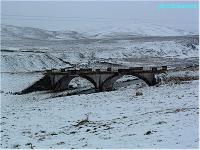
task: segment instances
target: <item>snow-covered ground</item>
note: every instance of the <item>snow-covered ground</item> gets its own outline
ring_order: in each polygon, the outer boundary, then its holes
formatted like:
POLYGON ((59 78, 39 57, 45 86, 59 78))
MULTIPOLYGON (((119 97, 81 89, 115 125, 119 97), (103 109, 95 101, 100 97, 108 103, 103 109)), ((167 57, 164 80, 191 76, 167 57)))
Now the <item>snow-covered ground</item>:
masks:
POLYGON ((2 53, 1 58, 1 63, 2 61, 1 68, 1 72, 25 72, 34 71, 38 71, 55 68, 60 68, 64 66, 66 67, 70 67, 72 65, 70 65, 67 63, 66 63, 55 56, 49 53, 44 53, 46 54, 40 53, 20 53, 14 54, 6 53, 2 53))
MULTIPOLYGON (((39 71, 54 68, 67 67, 71 67, 73 63, 78 65, 83 64, 92 64, 98 61, 103 61, 113 63, 120 65, 120 64, 131 66, 136 65, 134 60, 142 57, 146 57, 149 61, 149 65, 153 60, 149 59, 155 57, 161 57, 157 62, 162 62, 166 58, 173 58, 184 59, 193 57, 196 58, 198 57, 198 49, 199 51, 198 45, 191 44, 189 45, 183 45, 182 43, 178 43, 174 41, 148 42, 136 42, 134 43, 130 41, 120 41, 117 43, 113 43, 103 44, 95 43, 84 45, 86 44, 80 44, 75 47, 72 51, 66 45, 66 50, 53 50, 49 49, 48 51, 34 52, 34 50, 28 51, 30 52, 24 51, 17 51, 11 52, 3 51, 1 55, 1 72, 16 72, 39 71), (132 59, 133 61, 128 62, 127 59, 132 59)), ((168 60, 168 64, 170 64, 170 60, 168 60)))
POLYGON ((199 143, 198 134, 198 118, 199 114, 198 97, 198 76, 199 44, 198 37, 191 33, 180 30, 154 25, 148 25, 142 26, 136 25, 131 28, 109 28, 97 30, 84 31, 50 31, 34 28, 2 25, 1 70, 1 148, 198 148, 199 143), (84 67, 99 68, 110 67, 159 66, 167 64, 170 70, 166 76, 160 75, 162 82, 158 86, 149 87, 141 81, 129 76, 119 79, 115 86, 116 90, 109 92, 105 92, 95 93, 91 91, 78 92, 87 89, 91 90, 92 86, 86 81, 76 78, 71 83, 75 89, 58 93, 43 92, 39 92, 22 95, 15 95, 14 92, 18 92, 29 86, 44 76, 41 72, 47 69, 66 67, 84 67), (66 96, 70 93, 75 91, 76 95, 66 96))
MULTIPOLYGON (((198 148, 198 115, 199 110, 198 105, 198 80, 195 81, 183 82, 179 84, 170 83, 152 87, 148 87, 142 83, 136 84, 132 84, 126 87, 115 90, 117 91, 77 95, 52 98, 55 94, 51 93, 44 94, 39 92, 23 95, 14 95, 7 93, 2 93, 1 102, 1 120, 2 148, 28 148, 32 147, 37 148, 198 148), (137 94, 139 91, 142 95, 137 94)), ((17 81, 19 86, 26 81, 17 81)), ((12 81, 6 83, 12 87, 12 81)))
MULTIPOLYGON (((148 60, 148 63, 154 65, 162 65, 163 60, 167 58, 172 59, 182 59, 184 63, 184 59, 193 58, 198 59, 199 45, 198 36, 181 34, 183 36, 178 36, 174 33, 171 37, 166 36, 165 32, 159 36, 152 36, 151 34, 143 35, 138 34, 136 35, 130 35, 126 32, 121 35, 109 38, 103 37, 97 39, 93 37, 82 39, 62 39, 58 40, 54 39, 49 39, 45 30, 45 34, 43 30, 34 28, 26 28, 11 26, 3 26, 1 39, 2 37, 1 72, 17 72, 40 71, 53 68, 70 67, 75 65, 80 66, 86 65, 92 67, 98 64, 99 61, 102 61, 119 65, 131 66, 136 65, 142 65, 141 62, 135 62, 136 59, 146 57, 145 60, 148 60), (32 34, 37 37, 27 37, 28 35, 32 36, 32 34), (152 58, 157 58, 155 62, 152 58)), ((172 65, 171 60, 168 60, 167 65, 172 65)), ((157 28, 154 29, 155 26, 151 26, 155 31, 157 28)), ((144 32, 149 30, 143 29, 144 32)))

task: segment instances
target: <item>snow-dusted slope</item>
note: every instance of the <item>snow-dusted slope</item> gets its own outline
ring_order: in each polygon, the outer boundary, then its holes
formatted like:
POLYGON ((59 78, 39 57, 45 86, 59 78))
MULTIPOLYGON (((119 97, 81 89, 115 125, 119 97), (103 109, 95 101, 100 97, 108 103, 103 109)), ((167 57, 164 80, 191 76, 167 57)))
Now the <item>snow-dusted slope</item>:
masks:
POLYGON ((180 36, 189 35, 193 35, 196 33, 189 32, 179 29, 174 29, 170 27, 160 26, 161 25, 146 24, 142 24, 136 23, 138 24, 134 24, 126 25, 126 27, 116 27, 110 26, 104 27, 97 29, 89 30, 84 33, 92 38, 118 37, 129 36, 180 36))
POLYGON ((57 40, 61 39, 65 40, 78 39, 84 38, 84 36, 75 31, 71 31, 67 30, 63 31, 50 31, 37 28, 25 27, 21 27, 10 25, 1 25, 1 34, 2 39, 6 39, 8 40, 26 38, 34 39, 49 40, 57 40))
POLYGON ((125 27, 107 27, 99 29, 100 30, 93 29, 85 31, 51 31, 27 27, 19 27, 8 25, 2 25, 1 28, 2 49, 1 62, 1 72, 39 71, 52 68, 69 67, 69 63, 74 64, 83 64, 87 65, 90 64, 93 68, 92 63, 100 61, 108 61, 111 63, 124 64, 131 67, 135 62, 126 62, 125 59, 133 59, 143 57, 162 57, 179 58, 198 57, 198 36, 187 36, 193 34, 182 30, 178 30, 156 25, 144 24, 136 24, 125 27))
POLYGON ((21 54, 14 55, 10 55, 4 54, 1 56, 1 72, 14 72, 35 71, 39 71, 48 69, 66 67, 70 67, 70 65, 69 64, 64 62, 58 58, 48 53, 36 54, 35 53, 23 54, 19 53, 21 54))
POLYGON ((175 29, 171 28, 157 25, 147 24, 142 24, 136 23, 138 24, 132 24, 125 27, 116 27, 110 26, 88 30, 82 31, 73 31, 69 30, 59 31, 50 31, 36 28, 26 27, 21 27, 10 25, 1 25, 1 34, 2 39, 5 39, 10 40, 8 39, 25 38, 37 39, 48 40, 70 40, 74 39, 95 38, 106 38, 110 37, 110 38, 114 37, 133 36, 176 36, 191 35, 195 34, 195 33, 184 31, 185 30, 175 29))
POLYGON ((121 58, 129 58, 146 56, 151 57, 166 57, 183 58, 194 57, 198 57, 198 45, 190 44, 188 44, 188 45, 173 41, 160 41, 155 42, 139 42, 135 43, 129 42, 121 42, 119 46, 118 47, 114 46, 113 45, 112 50, 108 50, 108 48, 103 50, 100 50, 95 53, 95 57, 105 59, 116 58, 120 59, 121 58))

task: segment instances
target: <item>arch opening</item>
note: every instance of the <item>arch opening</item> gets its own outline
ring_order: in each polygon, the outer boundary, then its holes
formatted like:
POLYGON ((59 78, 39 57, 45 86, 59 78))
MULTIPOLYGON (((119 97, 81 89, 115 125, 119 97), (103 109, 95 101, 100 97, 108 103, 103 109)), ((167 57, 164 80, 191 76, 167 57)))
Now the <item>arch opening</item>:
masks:
POLYGON ((86 89, 84 88, 88 89, 95 88, 96 85, 95 84, 93 80, 86 76, 77 76, 79 77, 75 77, 71 79, 68 85, 68 89, 86 89))
MULTIPOLYGON (((81 87, 81 83, 83 83, 83 87, 84 85, 86 89, 86 85, 90 87, 87 88, 92 88, 92 86, 95 87, 94 81, 90 78, 86 76, 82 76, 82 75, 80 76, 64 76, 52 86, 52 88, 53 86, 52 91, 57 92, 61 92, 67 90, 73 90, 79 88, 77 87, 81 87)), ((83 88, 82 88, 83 90, 85 89, 83 88)))
POLYGON ((119 76, 118 79, 116 79, 113 83, 113 90, 122 89, 120 88, 125 88, 129 87, 134 88, 147 86, 148 84, 145 80, 140 78, 140 77, 132 75, 121 75, 123 76, 119 76))

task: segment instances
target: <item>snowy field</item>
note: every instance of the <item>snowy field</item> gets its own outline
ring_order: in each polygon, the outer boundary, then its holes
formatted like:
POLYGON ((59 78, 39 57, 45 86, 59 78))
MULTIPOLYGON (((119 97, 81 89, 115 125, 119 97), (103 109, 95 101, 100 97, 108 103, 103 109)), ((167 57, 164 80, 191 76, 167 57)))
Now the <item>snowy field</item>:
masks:
MULTIPOLYGON (((199 144, 198 131, 199 125, 198 121, 199 113, 198 98, 199 74, 198 70, 199 66, 199 44, 198 37, 191 33, 159 26, 143 26, 140 30, 135 30, 131 32, 127 29, 114 28, 104 32, 101 30, 86 32, 58 31, 50 31, 33 28, 26 28, 3 25, 2 30, 1 71, 1 148, 140 148, 190 148, 188 149, 198 148, 199 144), (42 73, 47 69, 66 67, 79 67, 103 68, 108 67, 159 66, 168 64, 169 70, 166 75, 160 75, 162 82, 156 86, 150 87, 142 81, 129 76, 119 79, 115 86, 115 90, 108 92, 93 93, 91 84, 86 81, 78 79, 73 80, 71 84, 74 88, 70 91, 76 93, 71 95, 66 91, 57 93, 43 92, 34 92, 29 94, 19 95, 15 95, 14 92, 18 92, 29 86, 42 77, 42 73), (86 89, 88 92, 80 92, 86 89)), ((139 29, 140 26, 135 26, 139 29)))
POLYGON ((128 86, 124 88, 120 88, 115 91, 68 96, 56 98, 48 98, 54 94, 35 93, 24 95, 12 95, 8 93, 2 93, 2 106, 1 127, 2 141, 1 146, 4 148, 89 148, 198 148, 198 117, 199 113, 198 104, 198 87, 199 81, 195 81, 183 82, 179 84, 170 83, 152 87, 148 87, 143 83, 128 86), (139 92, 143 95, 135 94, 139 92))

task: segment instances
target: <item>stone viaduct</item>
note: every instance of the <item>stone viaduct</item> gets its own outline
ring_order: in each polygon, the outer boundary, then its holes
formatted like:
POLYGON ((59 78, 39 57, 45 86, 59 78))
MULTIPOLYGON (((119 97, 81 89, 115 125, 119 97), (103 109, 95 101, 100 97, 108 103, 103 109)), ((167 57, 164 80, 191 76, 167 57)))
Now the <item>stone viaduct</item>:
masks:
POLYGON ((45 76, 38 81, 34 83, 34 84, 27 88, 22 91, 21 94, 27 93, 35 91, 43 91, 50 90, 55 92, 56 91, 62 91, 67 90, 70 82, 73 78, 77 77, 81 77, 91 82, 94 86, 96 91, 98 92, 105 91, 109 91, 113 89, 113 84, 120 78, 125 75, 132 75, 146 82, 147 85, 152 86, 158 83, 160 81, 158 80, 157 80, 155 75, 161 73, 165 73, 167 70, 167 66, 163 66, 159 69, 156 67, 152 67, 149 69, 144 70, 143 67, 133 67, 126 69, 119 69, 115 70, 111 68, 107 68, 106 70, 102 70, 98 69, 92 70, 91 68, 87 69, 76 69, 66 70, 68 69, 50 70, 46 71, 45 76))

